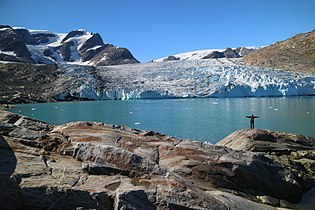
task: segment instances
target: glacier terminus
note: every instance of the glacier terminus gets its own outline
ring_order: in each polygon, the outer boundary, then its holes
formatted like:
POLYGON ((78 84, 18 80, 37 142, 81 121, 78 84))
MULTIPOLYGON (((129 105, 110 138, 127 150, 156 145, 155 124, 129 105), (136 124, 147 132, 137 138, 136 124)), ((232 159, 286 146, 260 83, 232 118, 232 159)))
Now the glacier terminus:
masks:
POLYGON ((63 91, 55 95, 55 100, 70 100, 74 99, 83 100, 100 100, 104 99, 117 100, 142 99, 181 98, 223 97, 268 97, 299 96, 315 96, 315 75, 299 73, 269 68, 248 66, 243 63, 241 58, 219 58, 217 59, 193 60, 182 60, 158 62, 150 62, 142 64, 130 64, 110 66, 103 66, 61 65, 59 67, 62 77, 59 81, 63 91))

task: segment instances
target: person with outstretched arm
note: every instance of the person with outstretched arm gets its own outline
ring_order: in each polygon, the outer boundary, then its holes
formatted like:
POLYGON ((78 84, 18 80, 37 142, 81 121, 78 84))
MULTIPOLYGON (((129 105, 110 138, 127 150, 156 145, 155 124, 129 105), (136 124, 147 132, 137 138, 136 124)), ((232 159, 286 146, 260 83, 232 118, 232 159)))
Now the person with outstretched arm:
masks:
POLYGON ((250 128, 253 129, 254 129, 254 122, 255 118, 258 118, 258 116, 254 116, 253 114, 250 116, 246 116, 246 118, 250 118, 250 128))

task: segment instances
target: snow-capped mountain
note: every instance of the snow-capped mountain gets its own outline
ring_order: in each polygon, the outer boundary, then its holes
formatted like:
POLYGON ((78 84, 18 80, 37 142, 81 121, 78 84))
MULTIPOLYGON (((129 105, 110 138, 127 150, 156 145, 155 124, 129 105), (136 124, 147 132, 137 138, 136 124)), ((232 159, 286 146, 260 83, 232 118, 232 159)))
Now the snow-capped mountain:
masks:
POLYGON ((253 47, 240 47, 236 48, 216 49, 212 49, 200 50, 182 53, 165 57, 158 59, 152 61, 154 62, 158 62, 176 60, 198 60, 202 59, 221 58, 239 58, 249 54, 250 53, 261 47, 257 47, 251 46, 253 47))
POLYGON ((0 26, 0 60, 5 61, 24 62, 42 64, 56 64, 68 63, 88 65, 112 65, 132 63, 139 63, 126 48, 117 47, 113 45, 104 43, 101 37, 98 33, 94 34, 83 29, 72 31, 67 34, 60 34, 43 30, 32 30, 18 27, 0 26))

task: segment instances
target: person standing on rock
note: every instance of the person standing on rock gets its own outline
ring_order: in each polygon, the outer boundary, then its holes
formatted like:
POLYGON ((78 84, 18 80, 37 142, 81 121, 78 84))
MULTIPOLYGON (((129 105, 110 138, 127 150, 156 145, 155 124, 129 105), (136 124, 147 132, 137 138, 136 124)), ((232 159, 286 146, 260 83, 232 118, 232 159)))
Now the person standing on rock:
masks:
POLYGON ((246 118, 250 118, 250 128, 253 129, 254 129, 254 122, 255 118, 258 118, 258 116, 254 116, 253 114, 250 116, 246 116, 246 118))

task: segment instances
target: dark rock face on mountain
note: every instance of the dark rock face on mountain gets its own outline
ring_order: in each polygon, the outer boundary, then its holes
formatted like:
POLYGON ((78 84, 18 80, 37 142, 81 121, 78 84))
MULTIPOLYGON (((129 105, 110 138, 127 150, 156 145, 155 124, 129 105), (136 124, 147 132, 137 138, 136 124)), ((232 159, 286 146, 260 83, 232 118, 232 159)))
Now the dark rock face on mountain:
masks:
MULTIPOLYGON (((297 202, 300 198, 310 187, 314 187, 314 167, 305 167, 312 164, 314 147, 313 141, 298 135, 292 139, 292 134, 281 134, 279 139, 273 134, 272 142, 279 141, 279 147, 283 138, 287 138, 292 147, 298 147, 289 154, 273 154, 259 153, 243 150, 235 150, 225 147, 187 140, 177 140, 172 137, 151 131, 142 131, 116 125, 106 125, 99 123, 78 122, 54 127, 42 122, 16 115, 0 110, 0 162, 4 167, 0 167, 0 209, 176 209, 275 209, 279 207, 296 208, 292 202, 297 202)), ((234 134, 235 139, 253 136, 258 136, 259 141, 270 141, 269 131, 253 130, 244 130, 234 134)), ((228 142, 221 142, 228 147, 228 142)))
POLYGON ((87 50, 96 46, 103 46, 104 44, 104 43, 101 37, 98 33, 94 34, 93 34, 91 38, 90 37, 87 41, 86 40, 80 48, 79 51, 82 52, 87 50))
POLYGON ((96 33, 84 43, 83 44, 79 49, 81 57, 83 62, 90 60, 95 56, 102 51, 104 45, 105 45, 101 37, 98 33, 96 33))
POLYGON ((238 58, 244 56, 246 54, 248 54, 253 51, 253 49, 249 49, 242 47, 243 48, 238 48, 234 49, 230 48, 226 48, 223 52, 215 51, 214 51, 207 55, 202 58, 203 59, 223 58, 238 58))
POLYGON ((223 52, 215 51, 212 52, 201 59, 208 59, 217 58, 221 58, 225 57, 223 52))
POLYGON ((125 48, 123 48, 117 47, 113 45, 108 44, 103 46, 101 51, 96 55, 92 58, 92 62, 94 62, 96 66, 101 66, 114 65, 123 64, 138 63, 138 61, 134 59, 133 55, 130 52, 130 51, 125 48))
POLYGON ((0 26, 0 59, 5 61, 24 62, 30 63, 34 63, 34 61, 32 58, 30 53, 27 48, 23 39, 9 26, 0 26))
POLYGON ((225 48, 227 49, 223 52, 224 56, 224 57, 229 58, 238 58, 241 56, 236 52, 237 51, 230 48, 225 48))
POLYGON ((64 61, 75 61, 71 59, 71 47, 72 49, 75 45, 73 41, 68 41, 70 42, 65 42, 58 48, 57 48, 61 55, 64 61))
POLYGON ((298 71, 309 73, 315 73, 315 30, 307 33, 302 33, 288 39, 271 45, 258 50, 244 57, 244 62, 249 65, 269 67, 287 70, 298 71))
POLYGON ((13 28, 9 26, 0 26, 0 60, 5 61, 22 62, 44 64, 62 64, 67 62, 69 63, 73 62, 92 65, 113 65, 135 63, 140 63, 133 56, 130 51, 125 48, 116 47, 112 45, 104 43, 101 37, 98 33, 94 34, 83 30, 78 30, 72 31, 65 35, 55 33, 47 31, 34 30, 30 30, 22 28, 13 28))
POLYGON ((168 56, 168 57, 163 60, 163 61, 167 61, 180 60, 180 58, 173 56, 168 56))
POLYGON ((42 33, 30 34, 30 32, 26 29, 18 28, 20 29, 14 29, 14 33, 15 31, 22 39, 23 37, 24 42, 29 45, 36 45, 45 44, 49 42, 51 41, 49 40, 56 40, 57 38, 58 37, 54 34, 42 33))

